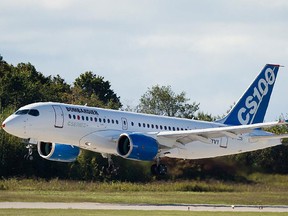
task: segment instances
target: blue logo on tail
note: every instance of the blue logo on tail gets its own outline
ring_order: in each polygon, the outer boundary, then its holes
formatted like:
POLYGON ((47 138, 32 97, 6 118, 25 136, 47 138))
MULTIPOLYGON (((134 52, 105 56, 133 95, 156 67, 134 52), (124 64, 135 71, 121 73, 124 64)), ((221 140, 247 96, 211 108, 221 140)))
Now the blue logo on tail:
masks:
POLYGON ((258 76, 230 112, 225 118, 219 121, 219 122, 230 125, 245 125, 250 124, 259 123, 263 122, 266 112, 277 75, 279 67, 279 65, 273 65, 267 64, 258 76))

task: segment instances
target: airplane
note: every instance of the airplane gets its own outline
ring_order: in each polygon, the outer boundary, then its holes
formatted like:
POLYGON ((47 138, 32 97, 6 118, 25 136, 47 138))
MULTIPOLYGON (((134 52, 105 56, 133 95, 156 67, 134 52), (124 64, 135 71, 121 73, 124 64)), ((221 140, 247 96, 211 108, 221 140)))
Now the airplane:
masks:
POLYGON ((288 134, 273 134, 262 129, 278 125, 286 125, 288 121, 263 122, 280 65, 267 64, 227 115, 222 119, 214 122, 210 122, 129 112, 92 107, 52 102, 40 102, 27 105, 22 107, 6 119, 2 124, 2 128, 10 134, 28 140, 29 157, 32 153, 32 146, 37 144, 37 151, 42 158, 53 161, 74 162, 80 153, 80 149, 101 153, 103 157, 108 158, 108 166, 107 170, 111 171, 115 170, 111 155, 120 156, 127 159, 142 161, 157 161, 151 167, 151 172, 155 175, 165 175, 168 167, 159 160, 165 157, 171 158, 194 159, 208 158, 229 155, 258 150, 282 144, 282 138, 288 138, 288 134))

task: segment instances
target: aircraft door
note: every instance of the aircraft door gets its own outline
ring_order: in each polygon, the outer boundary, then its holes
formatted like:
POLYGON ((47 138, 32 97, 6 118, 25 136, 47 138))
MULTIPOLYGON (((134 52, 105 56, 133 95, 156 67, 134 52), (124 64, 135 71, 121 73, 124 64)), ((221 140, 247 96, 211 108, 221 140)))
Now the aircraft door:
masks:
POLYGON ((121 118, 122 124, 122 128, 123 130, 127 130, 128 128, 128 122, 126 118, 121 118))
POLYGON ((64 122, 64 116, 63 111, 61 107, 62 106, 56 105, 52 105, 53 108, 55 113, 55 122, 54 127, 59 128, 63 128, 64 122))
POLYGON ((220 144, 220 147, 223 148, 227 148, 228 144, 228 138, 226 137, 222 137, 220 144))

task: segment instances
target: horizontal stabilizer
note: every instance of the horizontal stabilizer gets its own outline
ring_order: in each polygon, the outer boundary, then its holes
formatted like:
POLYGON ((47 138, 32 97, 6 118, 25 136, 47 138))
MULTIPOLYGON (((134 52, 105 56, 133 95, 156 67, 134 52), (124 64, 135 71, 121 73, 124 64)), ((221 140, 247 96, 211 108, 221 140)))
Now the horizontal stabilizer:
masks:
POLYGON ((273 134, 275 135, 263 136, 255 136, 250 138, 249 141, 252 142, 262 141, 267 140, 271 140, 275 139, 276 140, 288 138, 288 134, 279 134, 281 135, 273 134))

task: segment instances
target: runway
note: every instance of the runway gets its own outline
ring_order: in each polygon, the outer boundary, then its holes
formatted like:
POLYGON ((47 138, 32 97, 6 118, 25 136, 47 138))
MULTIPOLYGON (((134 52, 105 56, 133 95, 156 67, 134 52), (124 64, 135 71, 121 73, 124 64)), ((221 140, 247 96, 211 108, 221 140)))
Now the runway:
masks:
POLYGON ((260 206, 254 205, 219 205, 197 204, 187 205, 189 204, 183 204, 167 205, 163 204, 159 205, 137 204, 119 204, 97 203, 92 203, 88 202, 80 203, 72 203, 50 202, 0 202, 0 209, 75 209, 98 210, 160 210, 187 211, 211 211, 234 212, 288 212, 288 206, 272 206, 264 205, 260 206))

